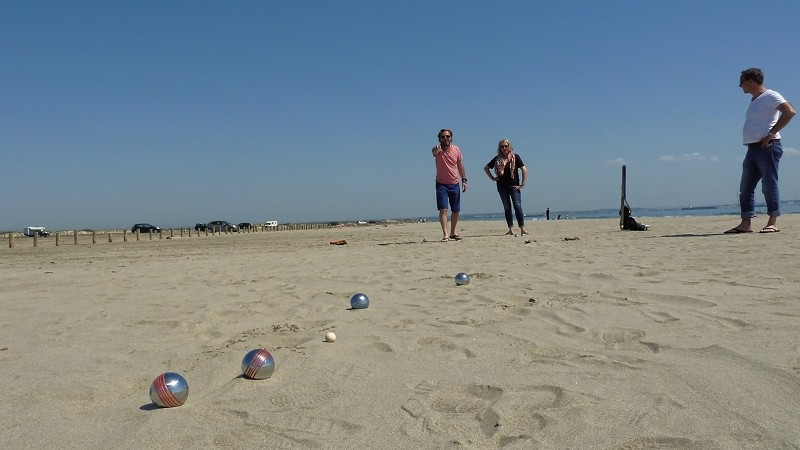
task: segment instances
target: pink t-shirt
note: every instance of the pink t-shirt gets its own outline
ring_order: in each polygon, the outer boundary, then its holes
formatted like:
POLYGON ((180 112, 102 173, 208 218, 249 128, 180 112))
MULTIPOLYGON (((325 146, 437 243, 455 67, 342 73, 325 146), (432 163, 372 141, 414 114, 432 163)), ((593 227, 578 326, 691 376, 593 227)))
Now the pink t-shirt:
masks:
POLYGON ((436 170, 436 182, 450 185, 459 183, 459 178, 458 163, 462 161, 462 155, 458 146, 451 144, 448 149, 444 150, 435 156, 436 170))

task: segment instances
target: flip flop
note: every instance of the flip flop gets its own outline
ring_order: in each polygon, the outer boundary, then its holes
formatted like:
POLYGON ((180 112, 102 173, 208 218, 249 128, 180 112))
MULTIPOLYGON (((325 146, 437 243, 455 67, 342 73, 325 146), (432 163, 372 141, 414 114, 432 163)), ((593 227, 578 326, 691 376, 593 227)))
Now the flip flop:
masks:
POLYGON ((509 231, 504 234, 506 235, 512 235, 514 234, 510 231, 509 231))
POLYGON ((732 229, 725 231, 724 234, 735 234, 752 233, 752 230, 743 230, 736 228, 732 228, 732 229))
POLYGON ((460 235, 456 234, 450 236, 450 239, 458 241, 458 240, 462 240, 462 237, 460 235))
POLYGON ((441 240, 441 242, 447 242, 450 240, 446 237, 443 237, 441 240))
POLYGON ((781 231, 774 225, 770 225, 763 228, 758 232, 761 233, 773 233, 781 231))

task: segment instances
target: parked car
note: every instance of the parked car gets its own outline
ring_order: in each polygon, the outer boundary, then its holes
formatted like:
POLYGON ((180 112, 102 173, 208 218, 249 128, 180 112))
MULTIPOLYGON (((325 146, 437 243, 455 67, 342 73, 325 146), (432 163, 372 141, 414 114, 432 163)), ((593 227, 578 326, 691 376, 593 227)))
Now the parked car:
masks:
POLYGON ((160 231, 159 227, 146 223, 138 223, 131 228, 131 232, 135 234, 137 230, 142 234, 151 232, 156 233, 160 231))
POLYGON ((246 230, 251 231, 255 228, 254 227, 252 223, 244 222, 238 224, 238 228, 241 230, 246 230))
POLYGON ((218 232, 225 232, 223 231, 232 232, 239 232, 239 227, 228 222, 228 221, 217 220, 213 221, 207 223, 207 230, 213 233, 218 232))
POLYGON ((207 224, 205 223, 196 223, 194 229, 199 232, 201 231, 205 231, 207 227, 207 224))
POLYGON ((32 237, 37 234, 39 237, 45 237, 49 236, 49 232, 44 227, 38 226, 32 227, 27 227, 23 230, 23 234, 28 237, 32 237))

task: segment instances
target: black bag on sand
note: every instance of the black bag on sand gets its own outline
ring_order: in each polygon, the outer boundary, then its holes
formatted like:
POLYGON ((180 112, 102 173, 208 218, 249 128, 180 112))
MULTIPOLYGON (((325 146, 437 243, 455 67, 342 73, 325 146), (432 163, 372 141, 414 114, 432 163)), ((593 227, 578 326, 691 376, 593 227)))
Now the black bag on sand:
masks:
POLYGON ((631 216, 629 207, 626 205, 623 210, 624 215, 623 222, 623 230, 636 231, 645 231, 649 229, 648 226, 638 222, 631 216))

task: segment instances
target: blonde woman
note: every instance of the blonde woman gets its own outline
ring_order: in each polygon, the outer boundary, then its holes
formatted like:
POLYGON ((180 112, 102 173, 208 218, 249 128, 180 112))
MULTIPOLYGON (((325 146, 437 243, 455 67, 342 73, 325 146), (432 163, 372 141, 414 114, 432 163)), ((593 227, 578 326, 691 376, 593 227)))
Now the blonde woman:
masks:
POLYGON ((528 231, 524 226, 524 215, 521 203, 521 189, 526 185, 527 175, 527 170, 521 157, 515 153, 512 145, 508 139, 501 139, 498 144, 497 155, 483 168, 488 177, 496 182, 498 192, 501 198, 508 227, 507 235, 513 235, 513 218, 511 210, 513 205, 514 211, 521 234, 527 235, 528 231), (492 174, 491 169, 495 169, 495 175, 492 174), (521 179, 518 173, 521 172, 521 179))

